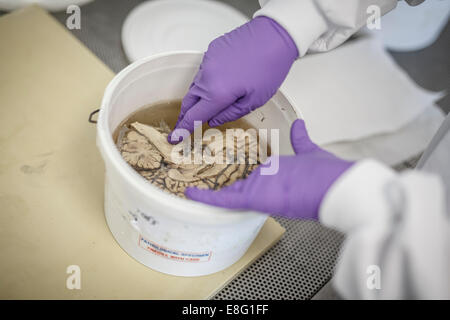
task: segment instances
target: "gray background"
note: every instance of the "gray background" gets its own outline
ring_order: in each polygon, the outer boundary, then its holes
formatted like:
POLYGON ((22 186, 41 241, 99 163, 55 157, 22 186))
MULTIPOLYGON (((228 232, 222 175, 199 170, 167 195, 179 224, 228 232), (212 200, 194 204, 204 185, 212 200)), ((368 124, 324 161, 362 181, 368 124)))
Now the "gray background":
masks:
MULTIPOLYGON (((327 229, 314 222, 276 218, 278 222, 286 228, 287 232, 277 245, 276 245, 216 295, 214 299, 320 299, 324 298, 333 299, 339 298, 328 283, 344 236, 334 231, 327 229)), ((97 0, 81 8, 81 30, 70 31, 79 39, 116 73, 129 64, 122 49, 120 36, 122 23, 130 10, 143 1, 137 0, 97 0)), ((450 90, 450 25, 447 25, 439 40, 431 46, 423 50, 407 53, 391 53, 399 65, 422 87, 435 91, 450 90)), ((222 0, 250 17, 259 7, 258 0, 222 0)), ((437 103, 446 112, 450 112, 450 98, 448 94, 437 103)), ((64 11, 53 15, 64 25, 67 16, 64 11)), ((412 159, 396 169, 402 169, 415 166, 417 159, 412 159)))

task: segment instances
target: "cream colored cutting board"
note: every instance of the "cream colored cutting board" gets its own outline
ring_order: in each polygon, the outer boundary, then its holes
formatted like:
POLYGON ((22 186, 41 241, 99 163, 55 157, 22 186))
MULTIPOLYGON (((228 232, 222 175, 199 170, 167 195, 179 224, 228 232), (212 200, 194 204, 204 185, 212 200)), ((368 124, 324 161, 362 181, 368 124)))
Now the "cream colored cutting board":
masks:
POLYGON ((34 6, 0 17, 0 24, 0 275, 0 298, 40 299, 93 299, 204 299, 210 297, 275 243, 285 231, 273 218, 267 221, 254 243, 242 259, 226 270, 209 276, 190 278, 169 276, 151 270, 128 256, 115 242, 105 222, 103 211, 103 190, 104 166, 95 145, 95 125, 88 123, 88 113, 99 107, 104 88, 113 76, 112 72, 55 20, 40 8, 34 6), (71 264, 81 267, 81 290, 66 289, 67 269, 71 264))

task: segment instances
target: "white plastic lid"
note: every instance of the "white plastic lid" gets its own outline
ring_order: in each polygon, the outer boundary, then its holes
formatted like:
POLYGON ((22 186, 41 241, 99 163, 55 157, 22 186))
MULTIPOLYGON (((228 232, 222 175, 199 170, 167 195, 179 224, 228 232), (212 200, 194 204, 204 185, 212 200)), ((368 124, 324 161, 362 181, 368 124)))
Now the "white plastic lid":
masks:
POLYGON ((229 31, 247 22, 248 18, 243 14, 235 9, 221 2, 204 0, 157 0, 144 2, 133 9, 126 18, 122 30, 122 44, 126 55, 130 62, 158 53, 183 50, 194 50, 204 52, 212 40, 229 31))

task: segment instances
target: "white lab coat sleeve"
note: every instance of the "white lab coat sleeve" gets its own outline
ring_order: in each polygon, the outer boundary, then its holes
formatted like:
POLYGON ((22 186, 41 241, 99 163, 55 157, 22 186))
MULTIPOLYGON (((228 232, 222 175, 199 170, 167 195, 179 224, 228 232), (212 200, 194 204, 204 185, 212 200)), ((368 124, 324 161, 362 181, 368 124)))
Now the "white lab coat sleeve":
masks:
POLYGON ((365 24, 374 13, 371 6, 376 6, 381 16, 396 7, 397 0, 260 0, 261 9, 254 14, 254 17, 261 16, 266 16, 273 19, 283 26, 293 39, 297 46, 300 57, 304 55, 308 52, 322 52, 330 50, 340 45, 365 24))
POLYGON ((323 199, 319 214, 321 223, 342 232, 346 235, 338 260, 333 280, 334 287, 344 298, 351 299, 421 299, 450 298, 450 248, 449 237, 450 231, 449 214, 446 208, 443 182, 438 176, 415 171, 398 174, 389 168, 373 160, 366 160, 357 163, 340 177, 332 186, 323 199))

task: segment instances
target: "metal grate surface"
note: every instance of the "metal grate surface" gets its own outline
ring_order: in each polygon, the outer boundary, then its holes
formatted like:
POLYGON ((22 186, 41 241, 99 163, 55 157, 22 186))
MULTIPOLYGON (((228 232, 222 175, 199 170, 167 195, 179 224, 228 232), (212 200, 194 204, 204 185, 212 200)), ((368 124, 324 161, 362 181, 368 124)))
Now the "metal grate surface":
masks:
POLYGON ((330 279, 343 237, 340 233, 326 228, 313 221, 294 220, 282 218, 275 218, 281 225, 286 228, 286 232, 281 240, 271 249, 217 294, 213 299, 310 299, 330 279))

